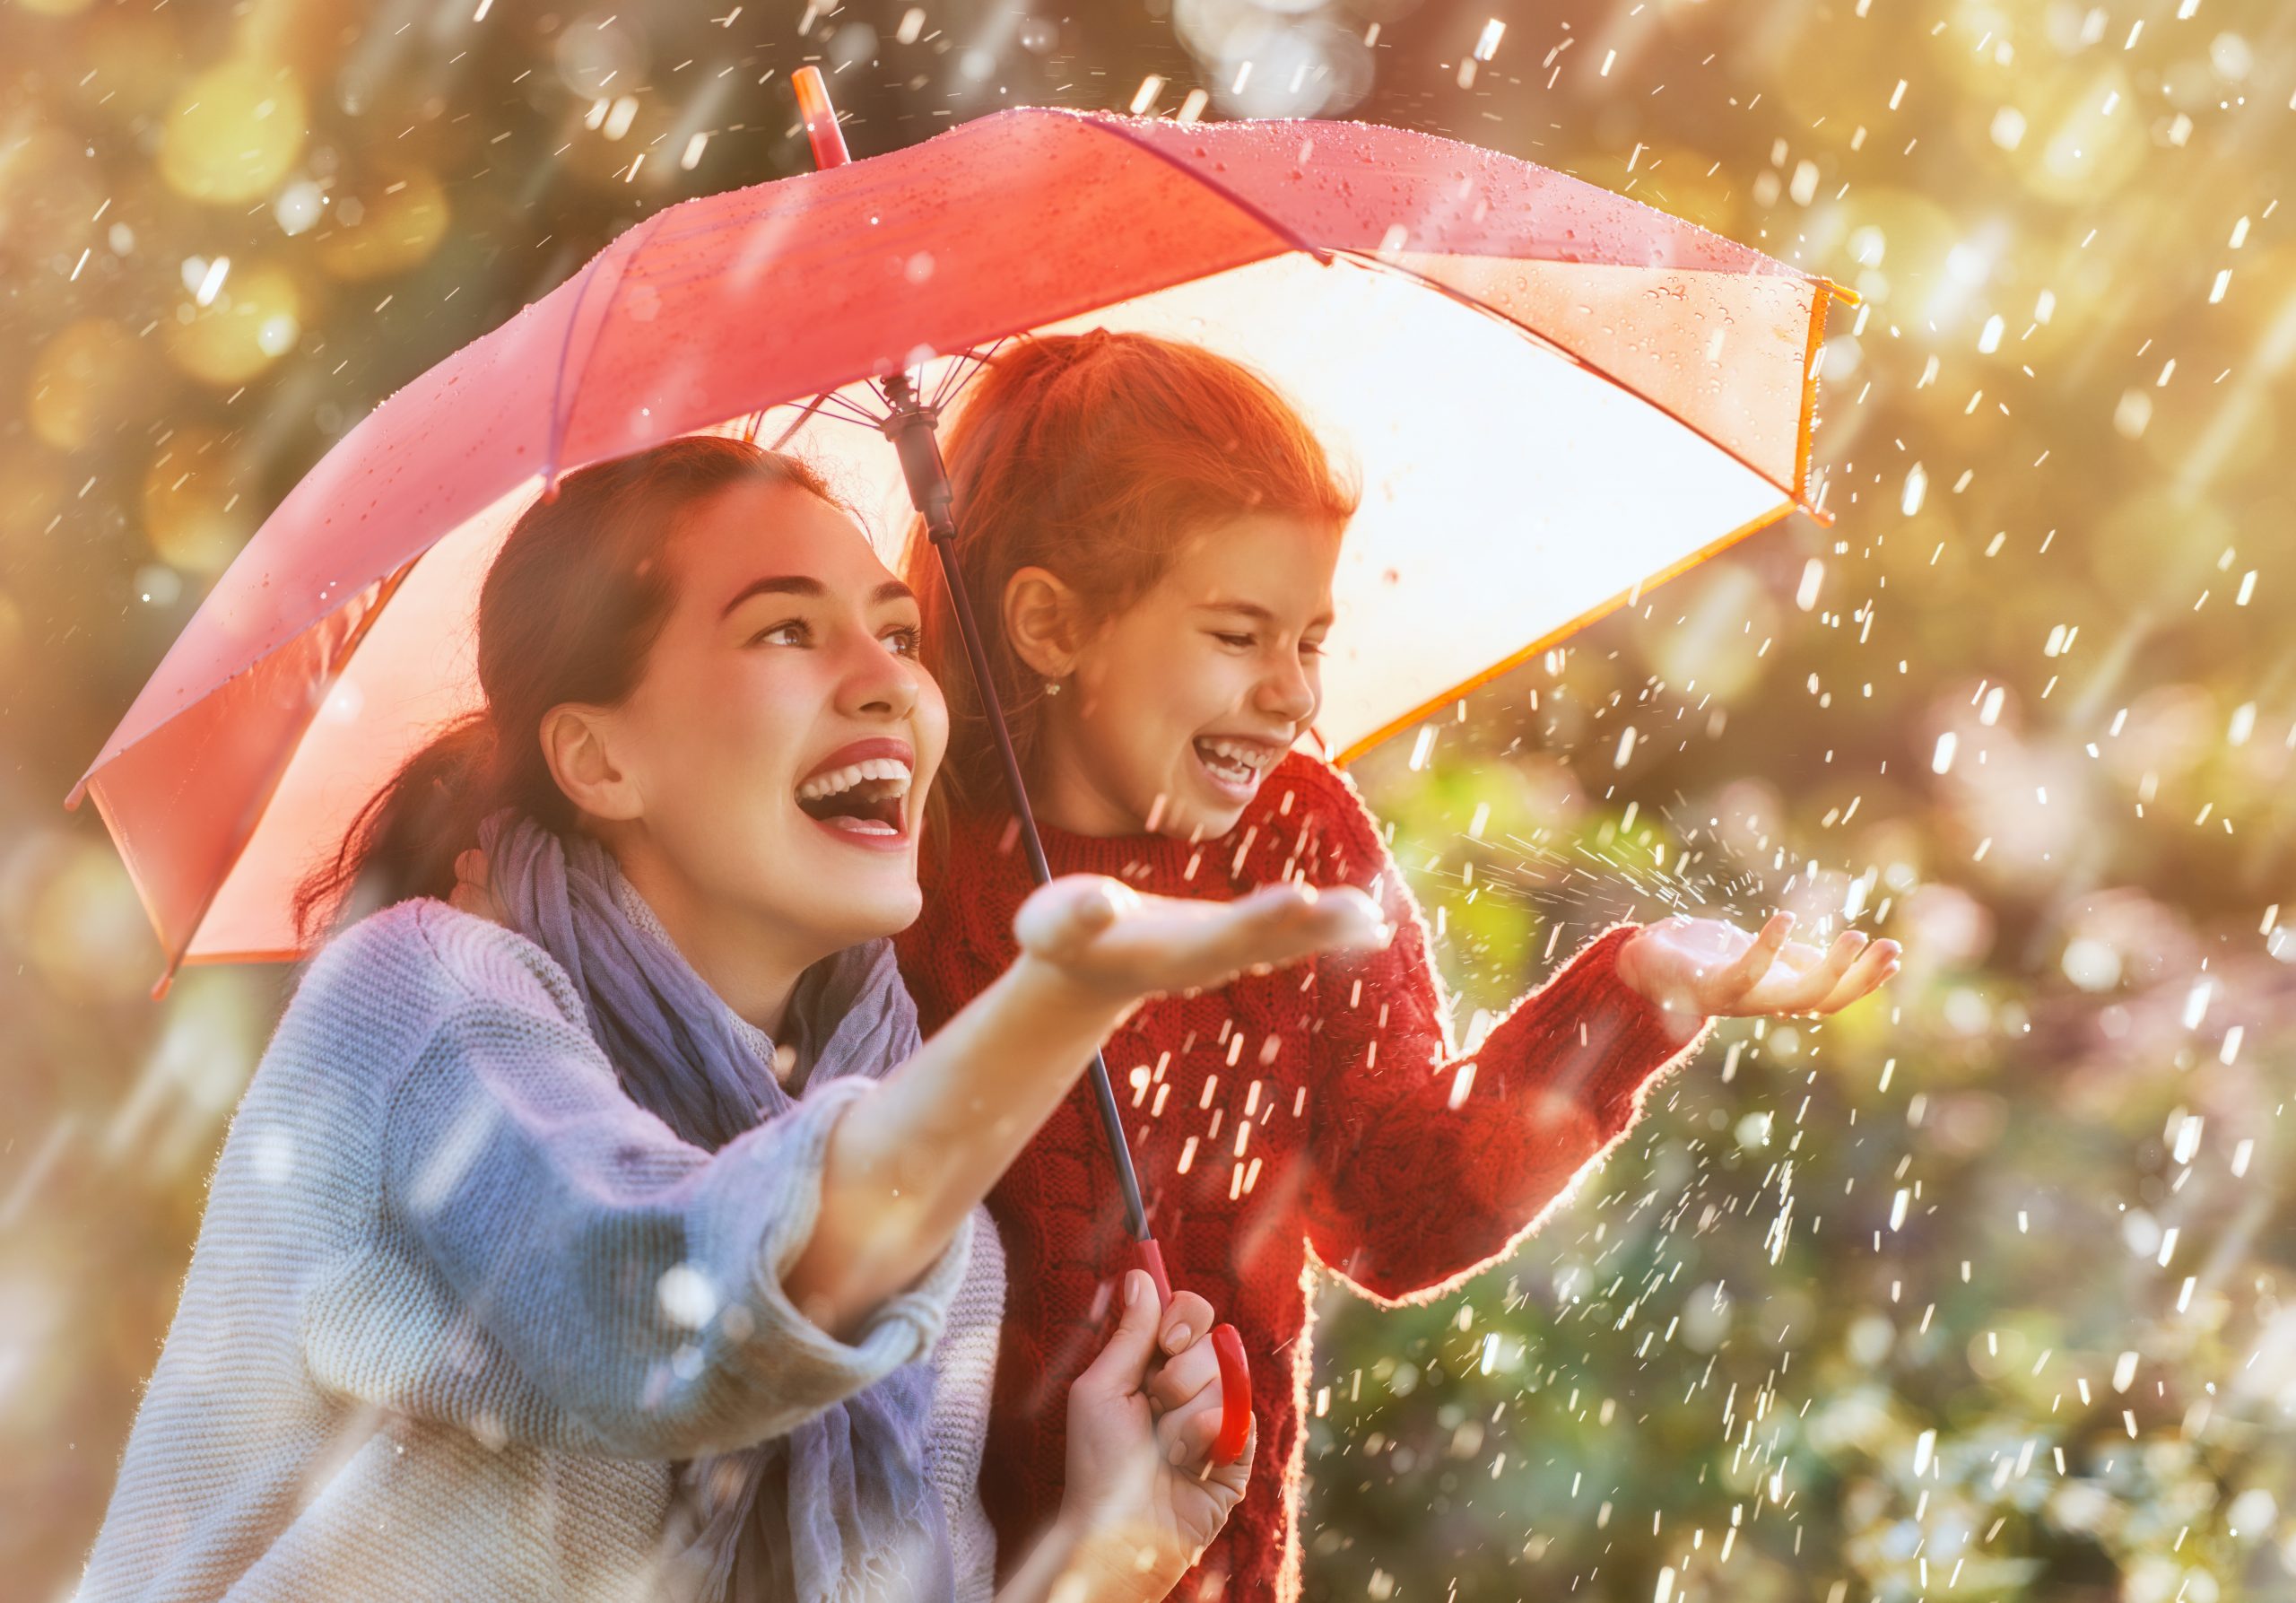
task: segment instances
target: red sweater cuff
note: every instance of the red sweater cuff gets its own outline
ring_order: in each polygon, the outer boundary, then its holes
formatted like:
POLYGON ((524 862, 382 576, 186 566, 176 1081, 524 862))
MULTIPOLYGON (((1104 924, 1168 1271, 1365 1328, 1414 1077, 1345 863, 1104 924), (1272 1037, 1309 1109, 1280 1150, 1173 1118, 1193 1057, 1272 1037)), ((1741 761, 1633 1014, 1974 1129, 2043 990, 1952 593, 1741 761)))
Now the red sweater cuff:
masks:
POLYGON ((1665 1069, 1693 1054, 1713 1021, 1703 1016, 1675 1018, 1625 982, 1616 971, 1617 954, 1642 928, 1631 921, 1612 927, 1588 944, 1552 983, 1570 988, 1570 1014, 1582 1022, 1586 1041, 1603 1045, 1586 1090, 1607 1137, 1633 1122, 1637 1100, 1644 1087, 1665 1069))

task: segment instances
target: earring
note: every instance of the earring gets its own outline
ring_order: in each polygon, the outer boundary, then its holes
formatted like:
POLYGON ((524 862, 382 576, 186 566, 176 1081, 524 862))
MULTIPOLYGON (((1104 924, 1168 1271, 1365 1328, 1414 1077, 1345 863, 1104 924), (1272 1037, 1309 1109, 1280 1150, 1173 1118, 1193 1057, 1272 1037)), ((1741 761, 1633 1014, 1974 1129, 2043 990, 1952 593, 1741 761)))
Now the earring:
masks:
POLYGON ((1062 690, 1061 681, 1055 679, 1048 679, 1045 684, 1043 693, 1047 697, 1058 695, 1062 690))

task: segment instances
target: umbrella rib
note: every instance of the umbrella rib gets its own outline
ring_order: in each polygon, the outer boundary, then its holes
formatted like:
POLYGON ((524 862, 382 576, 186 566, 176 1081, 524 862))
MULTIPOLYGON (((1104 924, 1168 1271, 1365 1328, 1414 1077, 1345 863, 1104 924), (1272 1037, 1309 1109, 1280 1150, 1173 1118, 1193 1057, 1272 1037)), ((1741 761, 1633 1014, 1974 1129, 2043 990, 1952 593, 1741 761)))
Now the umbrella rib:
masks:
POLYGON ((1012 336, 999 336, 985 349, 971 347, 961 353, 935 392, 930 404, 936 412, 990 362, 1012 336))
POLYGON ((1327 265, 1335 257, 1334 249, 1314 243, 1271 213, 1211 178, 1154 143, 1140 137, 1107 115, 1076 111, 1076 119, 1151 155, 1224 199, 1265 228, 1289 247, 1327 265))
MULTIPOLYGON (((1350 249, 1338 252, 1337 257, 1368 269, 1391 272, 1504 324, 1528 340, 1622 390, 1698 437, 1786 495, 1793 505, 1830 526, 1831 515, 1819 513, 1805 499, 1801 487, 1782 484, 1739 451, 1598 363, 1574 352, 1472 294, 1373 254, 1350 249)), ((1829 293, 1827 282, 1811 275, 1796 274, 1822 304, 1829 293)), ((1805 377, 1806 381, 1808 360, 1805 356, 1805 377)), ((1797 456, 1803 449, 1797 438, 1797 456)))

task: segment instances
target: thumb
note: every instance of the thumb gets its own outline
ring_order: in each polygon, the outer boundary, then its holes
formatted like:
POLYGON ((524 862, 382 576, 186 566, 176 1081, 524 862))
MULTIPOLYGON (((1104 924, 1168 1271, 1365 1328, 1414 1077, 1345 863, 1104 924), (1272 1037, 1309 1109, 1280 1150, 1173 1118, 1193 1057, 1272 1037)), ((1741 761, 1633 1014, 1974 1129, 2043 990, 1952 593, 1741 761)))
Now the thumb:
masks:
POLYGON ((1122 1397, 1137 1390, 1154 1355, 1161 1315, 1152 1277, 1143 1269, 1127 1270, 1123 1282, 1123 1304, 1118 1323, 1103 1349, 1075 1383, 1109 1396, 1122 1397))

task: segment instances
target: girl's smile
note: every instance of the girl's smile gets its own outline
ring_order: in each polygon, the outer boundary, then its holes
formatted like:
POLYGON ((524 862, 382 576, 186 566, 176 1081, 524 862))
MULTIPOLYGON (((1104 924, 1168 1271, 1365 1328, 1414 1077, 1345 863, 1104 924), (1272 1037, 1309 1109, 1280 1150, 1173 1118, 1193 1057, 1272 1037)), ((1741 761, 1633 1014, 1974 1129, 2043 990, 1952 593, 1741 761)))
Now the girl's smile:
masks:
POLYGON ((1111 618, 1089 618, 1074 590, 1042 568, 1023 569, 1007 588, 1007 625, 1018 651, 1061 693, 1045 701, 1032 780, 1039 813, 1070 832, 1103 836, 1152 832, 1178 838, 1212 838, 1231 831, 1274 766, 1310 725, 1320 702, 1320 652, 1332 621, 1332 585, 1339 548, 1337 530, 1299 518, 1254 513, 1210 525, 1188 539, 1149 592, 1111 618))

